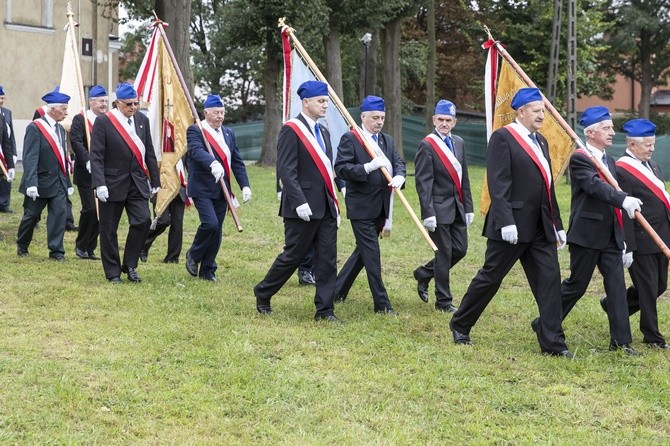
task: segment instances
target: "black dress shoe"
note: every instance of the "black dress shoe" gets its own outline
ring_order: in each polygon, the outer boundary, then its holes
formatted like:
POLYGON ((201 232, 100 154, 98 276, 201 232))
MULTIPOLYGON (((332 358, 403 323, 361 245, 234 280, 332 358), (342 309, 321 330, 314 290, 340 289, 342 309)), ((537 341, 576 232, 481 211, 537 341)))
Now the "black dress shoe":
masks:
POLYGON ((10 214, 15 212, 10 208, 2 208, 4 209, 0 209, 0 212, 2 213, 6 213, 10 214))
POLYGON ((438 306, 436 305, 435 309, 438 311, 446 313, 454 313, 456 312, 458 308, 452 304, 447 304, 446 306, 442 307, 443 306, 438 306))
POLYGON ((599 300, 601 307, 606 314, 607 312, 607 296, 604 296, 599 300))
POLYGON ((165 259, 164 258, 163 263, 170 264, 178 264, 179 262, 179 260, 177 259, 165 259))
POLYGON ((136 283, 138 283, 142 281, 141 277, 138 274, 136 268, 128 267, 122 264, 121 271, 127 274, 129 282, 130 281, 136 283))
POLYGON ((66 260, 64 255, 60 253, 57 253, 53 254, 49 254, 49 258, 52 260, 61 262, 66 260))
POLYGON ((634 349, 633 349, 631 345, 627 343, 626 344, 622 344, 620 345, 616 343, 611 343, 609 349, 611 351, 621 350, 625 353, 630 356, 641 356, 642 354, 634 349))
POLYGON ((534 332, 537 334, 539 330, 539 318, 534 318, 536 319, 532 320, 530 324, 533 331, 534 332))
POLYGON ((89 253, 78 248, 75 248, 75 256, 81 259, 88 259, 90 258, 89 253))
POLYGON ((558 357, 562 357, 568 359, 574 359, 574 354, 568 350, 567 349, 559 352, 546 352, 545 354, 552 356, 558 357))
POLYGON ((67 224, 65 228, 66 231, 71 232, 78 231, 79 228, 73 224, 67 224))
POLYGON ((200 276, 200 279, 213 282, 217 282, 218 280, 216 276, 214 275, 210 275, 206 276, 200 276))
POLYGON ((429 285, 429 280, 424 279, 420 279, 417 274, 415 270, 413 274, 417 282, 417 293, 419 297, 422 301, 427 303, 429 299, 428 289, 429 285))
POLYGON ((314 285, 316 284, 315 279, 311 271, 306 270, 302 271, 299 270, 298 273, 299 285, 314 285))
POLYGON ((337 323, 341 321, 338 319, 333 315, 327 315, 329 316, 321 315, 315 315, 314 319, 316 320, 314 321, 326 321, 328 322, 337 323))
POLYGON ((454 329, 452 324, 450 321, 449 326, 450 330, 452 331, 453 337, 455 343, 461 345, 472 345, 472 342, 469 336, 469 335, 461 333, 454 329))
POLYGON ((378 310, 375 310, 375 313, 380 314, 382 314, 396 316, 397 314, 394 310, 393 308, 389 307, 381 309, 378 310))
POLYGON ((122 282, 121 278, 117 276, 110 278, 108 280, 109 283, 114 284, 121 284, 122 282))
POLYGON ((20 246, 17 246, 17 255, 20 257, 24 257, 29 255, 28 249, 20 246))
POLYGON ((100 258, 96 256, 94 252, 92 252, 88 254, 88 259, 91 260, 100 260, 100 258))
POLYGON ((657 349, 670 349, 670 345, 665 342, 644 342, 644 344, 650 348, 657 349))
POLYGON ((197 264, 191 256, 190 254, 190 250, 186 252, 186 260, 185 265, 188 272, 191 276, 196 277, 198 276, 198 266, 197 264))
POLYGON ((142 250, 140 253, 139 259, 143 262, 147 262, 148 257, 148 253, 146 250, 142 250))

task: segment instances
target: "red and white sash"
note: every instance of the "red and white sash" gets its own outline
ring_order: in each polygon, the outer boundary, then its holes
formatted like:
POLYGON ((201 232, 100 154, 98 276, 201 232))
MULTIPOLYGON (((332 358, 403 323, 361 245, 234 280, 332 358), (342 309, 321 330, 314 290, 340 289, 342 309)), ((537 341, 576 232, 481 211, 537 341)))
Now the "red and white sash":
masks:
POLYGON ((39 118, 39 119, 32 121, 40 131, 47 141, 52 149, 58 161, 60 166, 63 173, 67 176, 68 174, 65 164, 63 150, 55 133, 55 129, 46 123, 43 119, 39 118))
POLYGON ((460 201, 463 202, 462 189, 462 168, 461 164, 442 139, 432 133, 423 138, 426 143, 430 144, 448 172, 456 187, 460 201))
MULTIPOLYGON (((589 153, 585 150, 580 148, 581 149, 576 149, 574 153, 579 153, 587 156, 590 160, 592 156, 593 156, 593 161, 600 163, 602 167, 603 165, 609 172, 609 166, 606 166, 602 161, 602 157, 599 161, 596 157, 589 153)), ((623 223, 622 212, 620 208, 614 207, 615 214, 617 218, 620 228, 623 228, 623 223)), ((596 170, 599 177, 604 183, 609 184, 597 168, 596 170)), ((612 175, 613 179, 615 177, 612 175)))
POLYGON ((118 109, 114 109, 106 113, 110 120, 110 121, 134 155, 139 164, 148 178, 149 174, 144 160, 146 149, 144 143, 135 132, 135 128, 127 123, 127 119, 118 109))
POLYGON ((548 169, 548 162, 546 167, 539 158, 530 144, 535 144, 526 135, 522 136, 516 127, 515 123, 504 126, 506 128, 517 142, 532 160, 539 170, 544 180, 550 208, 550 213, 553 213, 552 208, 553 206, 551 192, 551 173, 548 169))
POLYGON ((339 203, 335 191, 334 175, 330 160, 321 148, 315 137, 305 125, 302 121, 295 118, 287 121, 285 125, 289 126, 297 135, 306 148, 325 183, 328 191, 335 204, 339 224, 340 214, 339 203))
POLYGON ((642 164, 639 160, 627 156, 623 156, 616 162, 616 166, 620 167, 628 172, 632 175, 652 192, 664 205, 669 212, 670 210, 670 197, 665 189, 665 185, 659 178, 655 176, 653 172, 642 164))
POLYGON ((222 164, 224 168, 225 174, 229 179, 231 186, 231 190, 229 191, 233 204, 237 208, 241 207, 232 190, 231 163, 231 152, 225 140, 222 127, 218 128, 222 131, 218 132, 205 121, 203 121, 202 126, 206 138, 213 149, 223 162, 222 164))
POLYGON ((89 108, 87 111, 86 109, 86 113, 84 116, 85 121, 88 126, 89 132, 88 131, 89 137, 92 133, 93 127, 96 119, 97 117, 89 108))

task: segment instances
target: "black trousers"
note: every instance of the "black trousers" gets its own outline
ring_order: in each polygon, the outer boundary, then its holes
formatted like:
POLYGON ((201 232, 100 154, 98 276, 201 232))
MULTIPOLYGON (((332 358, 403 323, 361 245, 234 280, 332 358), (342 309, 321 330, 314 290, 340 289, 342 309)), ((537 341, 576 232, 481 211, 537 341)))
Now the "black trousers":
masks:
POLYGON ((627 293, 628 312, 630 316, 640 310, 640 329, 643 334, 643 342, 652 343, 665 343, 665 339, 658 329, 657 298, 664 293, 667 288, 668 270, 668 258, 662 253, 651 254, 635 255, 633 264, 628 270, 634 286, 628 288, 627 293))
POLYGON ((452 327, 461 333, 468 334, 499 289, 503 280, 516 262, 520 260, 539 310, 540 315, 537 336, 542 352, 557 353, 567 349, 561 326, 560 273, 556 245, 547 241, 541 228, 532 242, 513 245, 504 241, 488 240, 484 264, 473 279, 452 319, 452 327))
POLYGON ((99 230, 99 225, 95 201, 95 191, 89 187, 82 187, 78 186, 78 191, 82 207, 80 213, 78 234, 75 243, 77 248, 90 254, 93 254, 97 246, 99 230))
POLYGON ((257 298, 269 301, 291 277, 312 247, 315 249, 315 267, 314 272, 316 283, 314 301, 316 309, 316 316, 326 316, 334 314, 335 283, 337 268, 337 220, 330 215, 322 219, 313 219, 307 222, 300 219, 290 218, 284 218, 285 245, 282 253, 278 255, 263 280, 254 287, 254 294, 257 298))
POLYGON ((103 268, 107 279, 120 276, 121 272, 121 265, 133 268, 137 268, 139 257, 147 235, 151 222, 148 199, 144 198, 135 185, 131 183, 125 201, 115 201, 99 202, 100 249, 103 268), (120 258, 118 239, 118 225, 125 208, 129 226, 124 249, 123 262, 120 258))
POLYGON ((415 277, 419 280, 430 281, 434 276, 435 282, 436 308, 445 308, 453 302, 453 297, 450 288, 450 269, 460 261, 466 254, 468 245, 467 232, 467 226, 459 219, 450 225, 442 224, 438 224, 434 232, 428 232, 431 238, 438 248, 434 258, 424 265, 418 267, 414 272, 415 277))
POLYGON ((567 316, 576 303, 584 294, 590 282, 596 265, 603 277, 605 291, 608 298, 608 315, 611 344, 622 345, 632 341, 626 298, 626 292, 622 256, 622 252, 617 247, 613 236, 604 250, 598 250, 587 248, 573 244, 569 246, 570 254, 570 266, 571 274, 569 278, 563 281, 561 287, 563 320, 567 316))
POLYGON ((33 237, 34 229, 41 216, 42 211, 47 207, 47 242, 50 254, 65 254, 63 242, 65 230, 67 210, 66 211, 67 193, 65 187, 60 187, 58 192, 54 197, 46 198, 39 197, 34 200, 25 195, 23 204, 24 212, 18 228, 17 239, 17 245, 22 248, 28 249, 33 237))
MULTIPOLYGON (((170 203, 166 209, 157 220, 157 224, 155 229, 150 229, 143 250, 148 253, 153 243, 159 235, 163 233, 169 226, 168 239, 168 250, 163 262, 178 262, 181 253, 183 240, 183 220, 185 208, 185 203, 178 194, 170 203)), ((154 216, 155 214, 155 203, 154 205, 154 216)))
POLYGON ((0 180, 0 210, 10 209, 11 187, 11 182, 6 181, 6 178, 3 176, 0 180))
POLYGON ((385 221, 385 217, 382 213, 377 219, 363 220, 350 220, 356 241, 356 247, 338 274, 336 284, 336 296, 346 297, 359 273, 365 267, 369 286, 374 304, 374 311, 381 311, 393 309, 381 276, 381 257, 379 243, 379 236, 385 221))

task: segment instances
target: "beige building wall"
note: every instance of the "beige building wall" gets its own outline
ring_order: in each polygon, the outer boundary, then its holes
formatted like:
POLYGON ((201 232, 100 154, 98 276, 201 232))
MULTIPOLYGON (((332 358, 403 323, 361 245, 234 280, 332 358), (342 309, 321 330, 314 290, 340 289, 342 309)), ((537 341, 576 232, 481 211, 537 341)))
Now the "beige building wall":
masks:
POLYGON ((118 17, 118 11, 98 6, 90 0, 4 0, 0 0, 0 49, 0 83, 4 88, 6 95, 5 106, 12 110, 18 150, 21 154, 25 128, 32 118, 35 109, 43 104, 40 98, 60 83, 66 35, 64 28, 68 21, 67 7, 70 2, 75 22, 80 23, 76 31, 80 55, 83 50, 82 39, 91 39, 91 56, 80 56, 80 63, 85 90, 98 83, 111 91, 118 81, 118 50, 120 46, 118 39, 109 38, 118 34, 118 26, 109 16, 118 17))
POLYGON ((610 111, 615 113, 638 109, 640 100, 640 85, 639 83, 621 75, 617 75, 615 81, 613 97, 612 101, 604 101, 596 96, 578 98, 577 103, 577 109, 579 113, 592 106, 601 105, 607 106, 610 111))

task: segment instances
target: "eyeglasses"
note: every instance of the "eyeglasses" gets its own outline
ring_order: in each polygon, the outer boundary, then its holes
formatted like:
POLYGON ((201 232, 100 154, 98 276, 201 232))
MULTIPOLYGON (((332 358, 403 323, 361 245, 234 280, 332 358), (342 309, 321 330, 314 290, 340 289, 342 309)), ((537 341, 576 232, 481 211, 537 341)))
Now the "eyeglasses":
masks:
POLYGON ((140 102, 129 102, 119 101, 122 103, 126 106, 128 107, 135 106, 139 106, 140 104, 140 102))

